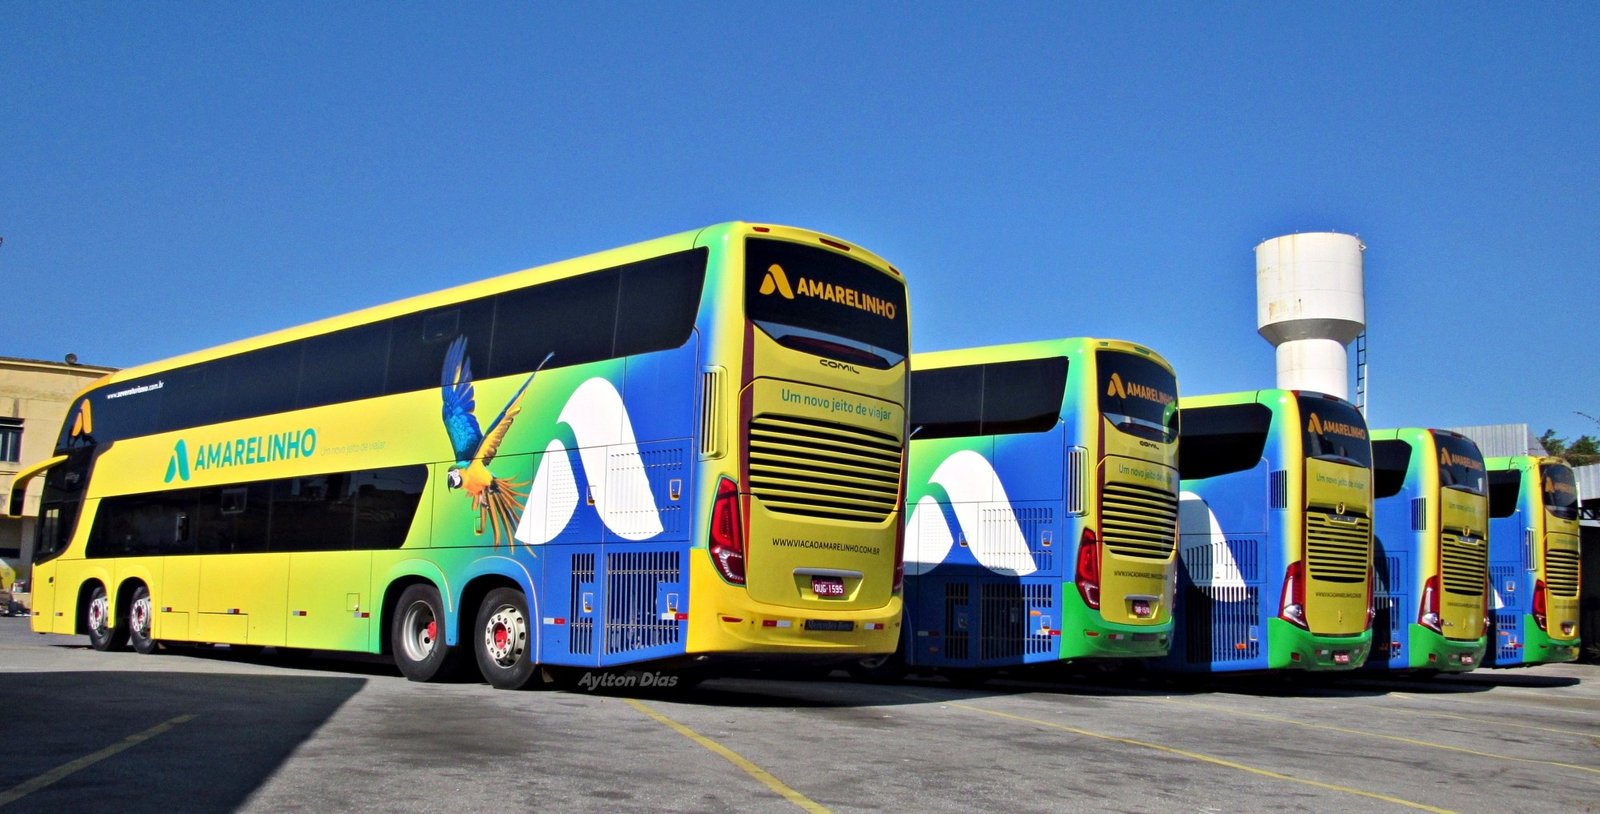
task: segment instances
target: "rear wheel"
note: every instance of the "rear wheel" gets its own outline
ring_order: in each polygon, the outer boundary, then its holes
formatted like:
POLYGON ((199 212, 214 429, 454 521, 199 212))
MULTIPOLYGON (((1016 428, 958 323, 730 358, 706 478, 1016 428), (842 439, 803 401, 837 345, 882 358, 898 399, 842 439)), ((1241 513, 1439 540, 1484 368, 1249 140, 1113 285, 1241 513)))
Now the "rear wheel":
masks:
POLYGON ((459 649, 446 644, 443 606, 438 590, 428 583, 408 586, 402 593, 396 608, 391 629, 391 645, 396 666, 411 681, 425 682, 441 680, 450 676, 459 662, 459 649))
POLYGON ((852 679, 877 683, 891 683, 899 681, 905 677, 907 669, 904 659, 898 652, 862 658, 845 666, 852 679))
POLYGON ((148 588, 141 584, 134 589, 128 615, 128 628, 129 638, 133 648, 138 653, 147 655, 157 652, 159 644, 152 636, 153 604, 148 588))
POLYGON ((114 651, 124 649, 128 640, 128 627, 125 620, 114 624, 112 607, 105 587, 97 584, 93 589, 85 609, 84 621, 92 648, 101 651, 114 651))
POLYGON ((532 648, 533 631, 530 624, 526 598, 521 591, 508 588, 495 588, 485 597, 478 613, 474 636, 474 648, 478 665, 486 680, 497 689, 522 690, 531 683, 536 671, 532 648))

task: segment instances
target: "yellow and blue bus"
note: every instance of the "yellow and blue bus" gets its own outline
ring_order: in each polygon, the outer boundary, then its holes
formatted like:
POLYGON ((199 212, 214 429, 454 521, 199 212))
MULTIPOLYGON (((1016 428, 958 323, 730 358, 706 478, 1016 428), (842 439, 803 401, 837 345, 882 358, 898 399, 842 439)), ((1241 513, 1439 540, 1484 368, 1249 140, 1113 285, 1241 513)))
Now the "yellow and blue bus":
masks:
POLYGON ((1091 657, 1138 657, 1164 654, 1171 635, 1177 500, 1177 382, 1169 363, 1148 348, 1122 341, 1080 338, 914 354, 911 384, 912 463, 907 497, 906 614, 903 658, 910 669, 981 670, 1091 657))
POLYGON ((1487 666, 1512 667, 1576 660, 1580 643, 1579 608, 1580 581, 1579 498, 1573 470, 1560 458, 1525 456, 1487 458, 1489 489, 1489 572, 1494 601, 1487 666))
POLYGON ((863 248, 826 235, 782 226, 730 222, 449 289, 112 374, 77 396, 52 458, 19 475, 14 493, 44 475, 32 624, 38 632, 87 633, 95 647, 151 650, 165 640, 390 653, 405 676, 436 680, 470 657, 496 687, 524 687, 543 666, 584 668, 737 662, 740 656, 846 659, 894 650, 899 632, 908 319, 905 283, 897 270, 863 248))
POLYGON ((1271 389, 1185 398, 1180 414, 1180 534, 1178 620, 1170 653, 1153 666, 1177 671, 1354 670, 1366 659, 1371 641, 1372 519, 1371 450, 1364 418, 1353 405, 1337 397, 1314 392, 1271 389))
POLYGON ((1489 511, 1485 463, 1474 441, 1451 431, 1421 428, 1372 430, 1375 507, 1375 645, 1366 665, 1370 669, 1401 669, 1459 672, 1481 665, 1486 644, 1489 511))

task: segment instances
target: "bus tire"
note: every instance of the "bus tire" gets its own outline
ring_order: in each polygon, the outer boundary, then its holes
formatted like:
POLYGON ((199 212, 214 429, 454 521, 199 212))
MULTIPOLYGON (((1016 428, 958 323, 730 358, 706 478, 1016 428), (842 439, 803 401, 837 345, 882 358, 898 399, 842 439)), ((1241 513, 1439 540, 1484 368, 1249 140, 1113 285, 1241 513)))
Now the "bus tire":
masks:
POLYGON ((907 673, 907 666, 902 655, 898 652, 861 658, 846 665, 845 669, 852 679, 873 683, 895 683, 903 679, 907 673))
POLYGON ((151 636, 153 617, 153 603, 148 588, 142 584, 133 589, 128 616, 128 632, 131 645, 138 654, 148 655, 157 652, 160 644, 151 636))
POLYGON ((438 681, 450 677, 459 661, 459 648, 448 645, 445 640, 445 618, 440 594, 432 584, 418 583, 407 587, 402 593, 396 606, 391 629, 391 647, 396 665, 409 680, 419 682, 438 681))
POLYGON ((97 651, 116 651, 124 649, 128 640, 128 626, 125 619, 113 621, 113 609, 104 586, 97 583, 91 592, 84 611, 84 624, 89 637, 91 646, 97 651))
POLYGON ((518 690, 528 687, 536 674, 536 665, 533 654, 533 636, 537 634, 530 622, 526 597, 520 590, 502 587, 491 590, 481 603, 473 633, 473 646, 479 668, 486 680, 497 689, 518 690))

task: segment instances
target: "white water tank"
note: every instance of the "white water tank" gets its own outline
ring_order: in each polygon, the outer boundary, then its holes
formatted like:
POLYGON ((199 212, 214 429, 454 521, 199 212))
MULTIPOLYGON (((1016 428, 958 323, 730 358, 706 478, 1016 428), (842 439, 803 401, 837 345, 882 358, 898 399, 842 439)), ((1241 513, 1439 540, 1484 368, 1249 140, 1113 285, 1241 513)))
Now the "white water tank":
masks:
POLYGON ((1295 234, 1269 239, 1255 247, 1259 333, 1276 347, 1277 384, 1278 388, 1313 390, 1349 399, 1347 346, 1365 329, 1362 253, 1365 247, 1355 235, 1325 232, 1295 234))

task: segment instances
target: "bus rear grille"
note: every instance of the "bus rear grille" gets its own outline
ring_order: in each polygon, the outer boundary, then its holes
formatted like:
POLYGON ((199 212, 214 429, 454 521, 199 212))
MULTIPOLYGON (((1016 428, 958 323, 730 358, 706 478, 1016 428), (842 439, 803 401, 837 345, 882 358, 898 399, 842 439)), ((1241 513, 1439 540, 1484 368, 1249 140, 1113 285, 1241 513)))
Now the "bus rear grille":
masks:
POLYGON ((750 492, 770 511, 809 517, 879 523, 897 508, 903 448, 897 437, 845 425, 788 416, 761 415, 751 421, 748 432, 750 492))
POLYGON ((1566 597, 1576 597, 1579 592, 1579 555, 1577 551, 1565 549, 1549 549, 1546 555, 1546 579, 1547 587, 1551 594, 1566 597))
POLYGON ((1306 515, 1307 531, 1307 555, 1309 574, 1312 579, 1349 583, 1361 583, 1367 580, 1371 557, 1371 520, 1363 517, 1339 517, 1324 512, 1308 511, 1306 515))
POLYGON ((1115 554, 1135 558, 1165 560, 1171 557, 1176 543, 1177 496, 1171 492, 1126 484, 1107 483, 1102 500, 1102 534, 1106 548, 1115 554))
POLYGON ((1442 580, 1445 591, 1457 594, 1476 595, 1484 590, 1488 568, 1486 543, 1483 539, 1465 538, 1445 533, 1442 537, 1442 580))

